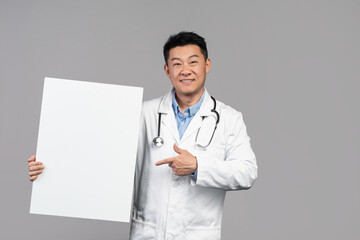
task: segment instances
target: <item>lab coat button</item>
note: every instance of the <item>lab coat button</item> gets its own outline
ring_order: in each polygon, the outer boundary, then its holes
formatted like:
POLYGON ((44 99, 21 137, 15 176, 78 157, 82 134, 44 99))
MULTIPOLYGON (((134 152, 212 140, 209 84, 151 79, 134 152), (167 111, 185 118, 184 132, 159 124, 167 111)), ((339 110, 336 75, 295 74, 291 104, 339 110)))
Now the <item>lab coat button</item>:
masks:
POLYGON ((173 239, 172 235, 168 235, 167 239, 169 240, 173 239))
POLYGON ((180 184, 178 182, 174 182, 172 186, 175 187, 176 187, 180 184))
POLYGON ((169 213, 172 214, 176 213, 175 212, 175 210, 174 209, 170 209, 169 213))

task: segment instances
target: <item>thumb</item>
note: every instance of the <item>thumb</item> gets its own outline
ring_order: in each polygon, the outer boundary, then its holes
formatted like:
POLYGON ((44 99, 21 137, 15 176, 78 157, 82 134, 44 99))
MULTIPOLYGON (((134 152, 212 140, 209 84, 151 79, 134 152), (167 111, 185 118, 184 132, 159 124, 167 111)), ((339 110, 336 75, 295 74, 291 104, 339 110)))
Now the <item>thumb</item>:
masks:
POLYGON ((184 150, 180 148, 174 143, 173 148, 176 153, 181 154, 184 150))

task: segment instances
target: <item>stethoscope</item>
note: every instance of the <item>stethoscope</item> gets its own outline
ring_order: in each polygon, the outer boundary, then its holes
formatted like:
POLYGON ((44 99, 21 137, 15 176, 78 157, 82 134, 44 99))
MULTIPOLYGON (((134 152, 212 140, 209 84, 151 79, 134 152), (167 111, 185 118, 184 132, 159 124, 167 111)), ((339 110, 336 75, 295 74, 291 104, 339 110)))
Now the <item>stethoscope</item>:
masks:
MULTIPOLYGON (((220 116, 218 112, 216 110, 216 102, 215 98, 211 96, 212 101, 213 99, 214 105, 214 106, 211 112, 215 113, 216 117, 216 121, 214 129, 212 134, 210 140, 207 145, 202 145, 198 143, 197 142, 199 132, 201 128, 201 127, 198 129, 195 140, 195 143, 197 147, 203 149, 207 148, 210 144, 212 140, 216 129, 219 121, 220 120, 220 116)), ((153 142, 156 147, 162 147, 164 143, 164 140, 161 136, 160 138, 161 120, 161 114, 163 114, 159 112, 158 127, 158 136, 153 139, 153 142)), ((205 116, 202 116, 202 120, 204 120, 205 116)))

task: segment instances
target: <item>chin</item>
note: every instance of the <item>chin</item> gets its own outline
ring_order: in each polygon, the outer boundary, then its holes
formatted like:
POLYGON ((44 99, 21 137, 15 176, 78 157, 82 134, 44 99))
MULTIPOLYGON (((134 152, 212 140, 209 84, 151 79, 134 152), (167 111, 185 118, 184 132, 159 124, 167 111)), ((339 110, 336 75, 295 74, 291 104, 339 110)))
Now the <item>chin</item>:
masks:
POLYGON ((204 89, 204 86, 203 86, 199 88, 200 87, 190 86, 186 86, 176 85, 178 86, 174 86, 175 90, 179 93, 186 96, 191 96, 195 95, 200 92, 201 92, 202 89, 204 89))
POLYGON ((193 96, 197 94, 199 92, 197 91, 181 91, 182 94, 186 96, 193 96))

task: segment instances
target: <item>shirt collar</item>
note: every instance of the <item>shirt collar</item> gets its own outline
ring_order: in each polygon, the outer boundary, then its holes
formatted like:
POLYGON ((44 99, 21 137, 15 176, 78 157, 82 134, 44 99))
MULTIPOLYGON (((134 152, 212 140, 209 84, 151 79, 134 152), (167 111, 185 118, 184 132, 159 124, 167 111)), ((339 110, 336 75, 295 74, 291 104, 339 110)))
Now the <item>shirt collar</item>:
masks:
MULTIPOLYGON (((194 105, 188 108, 184 111, 186 117, 187 113, 186 115, 187 112, 191 118, 192 117, 197 113, 201 106, 204 99, 205 93, 205 89, 199 101, 194 105)), ((175 115, 178 115, 180 113, 182 114, 179 106, 176 100, 175 93, 175 88, 172 95, 172 105, 175 115)))

